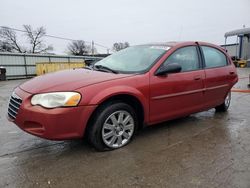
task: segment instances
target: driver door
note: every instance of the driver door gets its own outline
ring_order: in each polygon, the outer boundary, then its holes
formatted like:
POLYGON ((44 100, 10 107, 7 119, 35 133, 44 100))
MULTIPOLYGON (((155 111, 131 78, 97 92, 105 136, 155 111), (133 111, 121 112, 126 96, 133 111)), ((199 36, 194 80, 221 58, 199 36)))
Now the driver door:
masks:
POLYGON ((155 123, 187 115, 191 113, 197 112, 203 108, 204 86, 205 74, 203 69, 201 63, 198 52, 197 45, 182 47, 173 52, 163 63, 161 66, 164 66, 173 63, 178 63, 182 68, 181 72, 175 73, 170 73, 163 76, 159 76, 151 75, 150 80, 150 123, 155 123))

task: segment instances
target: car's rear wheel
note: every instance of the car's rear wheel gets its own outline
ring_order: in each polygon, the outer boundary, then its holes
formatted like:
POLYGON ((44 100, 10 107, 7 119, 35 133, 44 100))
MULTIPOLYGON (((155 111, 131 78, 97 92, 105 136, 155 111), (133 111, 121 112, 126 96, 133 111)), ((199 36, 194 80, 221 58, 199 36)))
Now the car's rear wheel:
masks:
POLYGON ((125 103, 119 102, 114 103, 109 103, 102 106, 98 110, 94 116, 93 121, 89 126, 92 126, 89 128, 88 137, 90 142, 97 150, 102 151, 115 149, 120 148, 124 146, 130 142, 137 128, 138 123, 137 116, 133 108, 129 105, 125 103))
POLYGON ((227 111, 230 105, 231 101, 231 92, 228 92, 228 93, 223 103, 224 104, 218 105, 220 106, 215 107, 216 111, 220 112, 224 112, 227 111))

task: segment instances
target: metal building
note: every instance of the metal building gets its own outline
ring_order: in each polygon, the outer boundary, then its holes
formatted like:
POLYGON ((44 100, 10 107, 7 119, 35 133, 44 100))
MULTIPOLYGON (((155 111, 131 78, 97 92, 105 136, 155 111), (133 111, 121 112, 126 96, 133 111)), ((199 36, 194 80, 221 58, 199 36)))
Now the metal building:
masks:
POLYGON ((228 50, 228 52, 231 56, 235 56, 240 59, 249 60, 250 60, 250 28, 242 28, 244 29, 240 29, 231 31, 225 33, 225 45, 221 45, 224 47, 228 50), (236 43, 234 44, 227 44, 227 38, 230 37, 234 37, 232 36, 236 36, 236 43))
POLYGON ((26 78, 35 76, 36 70, 36 63, 47 62, 66 62, 71 63, 78 62, 82 62, 86 60, 97 60, 102 59, 102 57, 84 56, 74 56, 54 55, 33 54, 9 53, 1 52, 0 55, 0 67, 2 67, 6 68, 6 73, 7 79, 22 78, 26 78))

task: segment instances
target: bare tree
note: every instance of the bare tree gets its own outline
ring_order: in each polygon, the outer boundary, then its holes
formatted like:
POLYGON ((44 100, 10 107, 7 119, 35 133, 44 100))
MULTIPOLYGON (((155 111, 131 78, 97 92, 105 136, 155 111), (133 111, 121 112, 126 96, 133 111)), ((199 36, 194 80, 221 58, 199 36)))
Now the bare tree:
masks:
POLYGON ((13 52, 14 48, 13 50, 12 46, 10 46, 7 42, 3 41, 0 40, 0 52, 13 52))
POLYGON ((16 52, 23 53, 29 52, 30 53, 46 53, 49 51, 53 50, 53 47, 50 45, 46 45, 43 40, 43 39, 46 34, 46 30, 44 27, 40 27, 35 30, 34 31, 30 25, 23 25, 23 26, 25 30, 25 34, 27 38, 29 43, 31 46, 27 49, 20 45, 18 41, 16 33, 13 29, 6 27, 2 27, 0 30, 0 40, 1 38, 0 47, 0 51, 16 52))
POLYGON ((1 45, 0 47, 1 51, 16 52, 22 53, 26 52, 24 48, 23 47, 19 45, 17 38, 16 32, 11 29, 7 27, 2 27, 2 29, 0 29, 0 38, 2 39, 1 41, 1 45))
POLYGON ((48 46, 44 43, 43 39, 46 34, 46 29, 44 27, 40 27, 35 30, 34 31, 30 25, 23 25, 24 29, 25 29, 27 38, 31 46, 30 50, 28 51, 31 53, 45 53, 54 49, 53 48, 51 45, 49 45, 48 46))
MULTIPOLYGON (((77 41, 73 41, 68 45, 68 49, 72 55, 83 55, 90 54, 91 52, 91 46, 86 44, 85 41, 81 40, 75 40, 77 41)), ((95 49, 94 49, 95 51, 97 50, 95 49)))
POLYGON ((113 45, 113 50, 115 51, 119 51, 126 48, 130 46, 128 42, 123 42, 125 43, 119 42, 115 43, 113 45))

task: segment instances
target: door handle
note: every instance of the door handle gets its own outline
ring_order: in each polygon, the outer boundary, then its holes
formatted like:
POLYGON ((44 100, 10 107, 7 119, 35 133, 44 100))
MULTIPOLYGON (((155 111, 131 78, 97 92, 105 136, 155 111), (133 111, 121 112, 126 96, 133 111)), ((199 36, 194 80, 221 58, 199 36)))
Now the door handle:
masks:
POLYGON ((230 71, 229 73, 230 75, 234 75, 236 73, 234 71, 230 71))
POLYGON ((195 76, 194 75, 194 80, 200 80, 201 78, 201 76, 199 75, 195 76))

